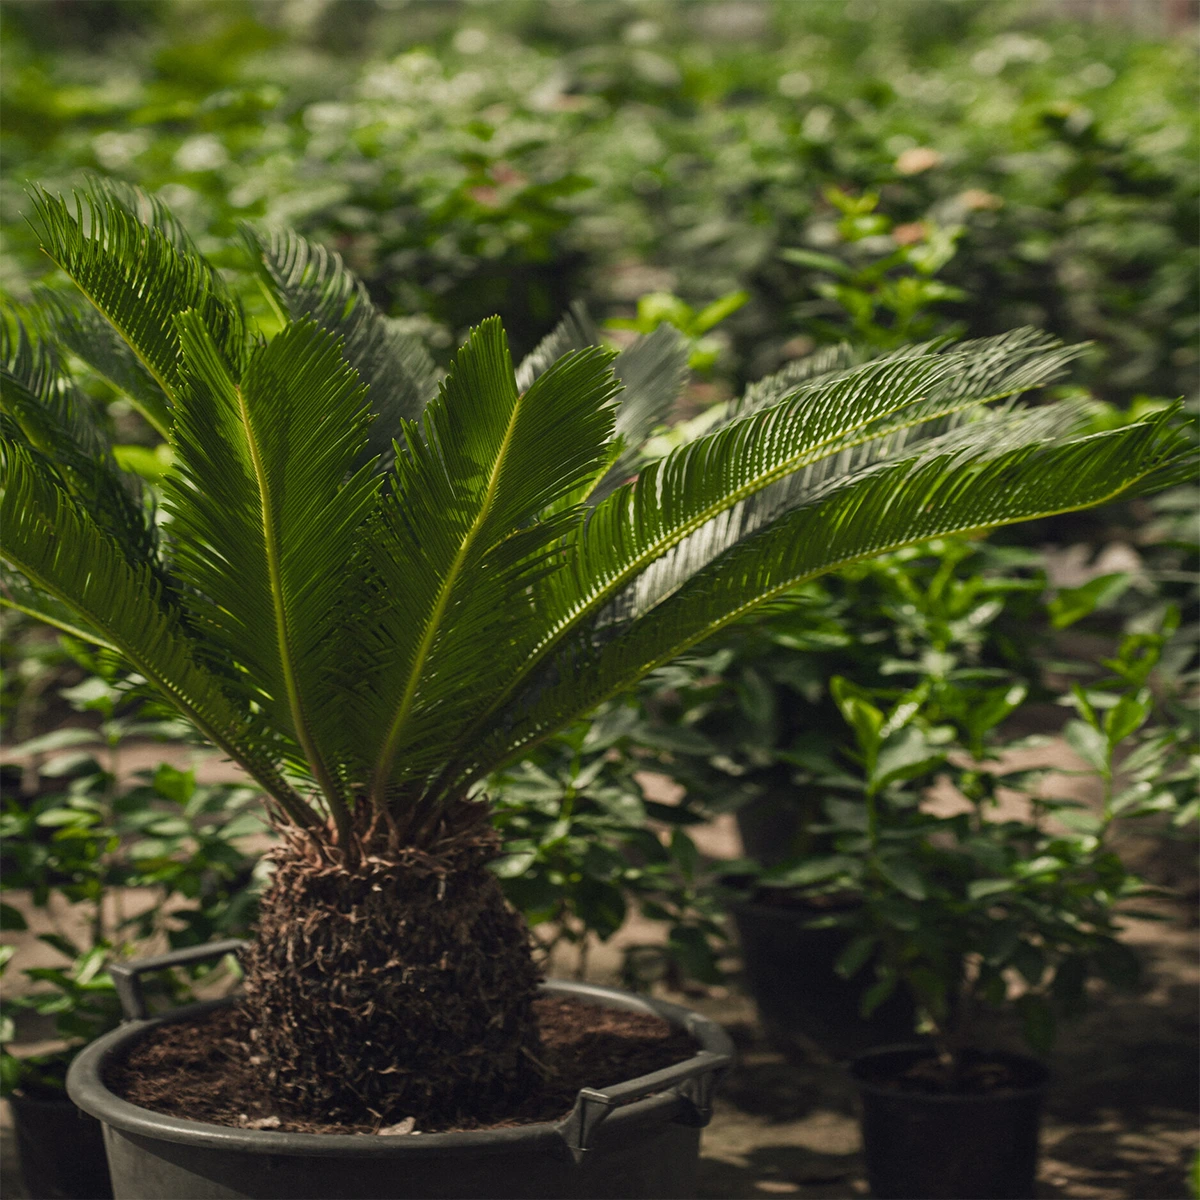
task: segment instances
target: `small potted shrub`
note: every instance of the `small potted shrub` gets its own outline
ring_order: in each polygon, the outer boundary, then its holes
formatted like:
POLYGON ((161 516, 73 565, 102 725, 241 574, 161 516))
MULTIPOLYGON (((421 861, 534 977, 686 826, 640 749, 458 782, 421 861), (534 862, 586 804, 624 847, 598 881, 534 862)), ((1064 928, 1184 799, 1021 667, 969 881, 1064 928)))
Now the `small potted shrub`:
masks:
POLYGON ((832 798, 826 805, 836 853, 804 865, 827 889, 854 889, 863 902, 840 921, 849 938, 837 967, 844 976, 866 974, 865 1014, 902 986, 915 1000, 919 1043, 881 1047, 862 1053, 850 1067, 862 1095, 864 1143, 872 1194, 879 1197, 1000 1198, 1033 1197, 1041 1101, 1048 1075, 1041 1061, 994 1046, 997 1019, 1010 1013, 1035 1052, 1049 1051, 1058 1019, 1081 1010, 1089 976, 1126 986, 1137 980, 1138 960, 1119 938, 1128 902, 1154 892, 1126 869, 1110 843, 1115 822, 1182 810, 1170 764, 1182 749, 1177 738, 1148 724, 1156 704, 1147 682, 1171 630, 1127 636, 1111 663, 1116 675, 1072 696, 1080 715, 1066 725, 1066 739, 1103 783, 1098 813, 1075 801, 1047 799, 1041 792, 1045 771, 1006 769, 999 753, 1025 743, 989 746, 984 739, 1023 700, 1024 688, 954 683, 928 673, 911 689, 886 699, 837 678, 834 692, 857 741, 863 803, 832 798), (934 765, 950 776, 963 800, 962 812, 938 816, 926 810, 919 788, 888 789, 900 777, 917 778, 934 765), (1028 815, 992 814, 1002 788, 1025 796, 1028 815), (1117 790, 1115 756, 1129 750, 1127 785, 1117 790))
MULTIPOLYGON (((633 475, 624 447, 636 444, 659 389, 632 387, 624 405, 609 350, 574 348, 569 328, 515 372, 498 319, 475 328, 439 385, 418 352, 377 312, 337 259, 289 235, 252 241, 275 312, 273 336, 252 327, 218 274, 159 203, 99 184, 72 203, 38 192, 33 217, 46 252, 79 286, 94 310, 48 305, 23 325, 10 320, 5 372, 3 526, 10 595, 26 609, 114 651, 261 786, 281 840, 245 959, 245 995, 238 1006, 130 1026, 93 1044, 72 1065, 71 1095, 104 1122, 117 1195, 195 1196, 237 1186, 243 1195, 394 1194, 398 1172, 409 1194, 664 1194, 685 1189, 697 1155, 697 1126, 727 1041, 674 1010, 707 1049, 648 1076, 581 1089, 569 1120, 497 1129, 546 1078, 537 981, 526 930, 488 867, 500 852, 481 785, 490 774, 760 603, 841 564, 943 533, 1005 524, 1158 485, 1187 467, 1168 413, 1102 435, 1076 437, 1070 408, 1020 408, 1007 399, 1054 376, 1071 355, 1029 331, 933 352, 916 348, 826 375, 791 372, 759 384, 720 426, 633 475), (226 1068, 270 1100, 252 1129, 164 1114, 122 1099, 105 1082, 138 1051, 206 1036, 222 1042, 226 1068), (69 346, 123 389, 170 442, 160 522, 107 452, 101 427, 65 379, 60 347, 69 346)), ((604 1005, 654 1011, 635 997, 591 994, 604 1005)))
MULTIPOLYGON (((966 538, 933 541, 854 566, 831 578, 810 583, 777 605, 777 611, 739 623, 722 635, 711 652, 671 668, 648 683, 631 743, 650 756, 642 762, 668 774, 687 789, 680 808, 697 817, 734 808, 747 858, 721 865, 720 894, 737 927, 745 984, 772 1039, 785 1048, 847 1059, 869 1045, 901 1039, 913 1025, 912 1000, 901 986, 865 1019, 859 1010, 869 971, 843 978, 833 969, 852 934, 828 919, 862 902, 852 888, 837 892, 823 888, 835 835, 822 831, 825 798, 861 797, 861 782, 845 756, 855 743, 828 686, 838 674, 875 689, 896 683, 897 672, 925 661, 946 663, 950 680, 1007 679, 1012 686, 1037 677, 1030 626, 1045 612, 1045 574, 1027 570, 1029 554, 966 538)), ((883 785, 890 790, 922 785, 903 774, 883 785)), ((940 763, 932 759, 923 770, 929 784, 940 763)))

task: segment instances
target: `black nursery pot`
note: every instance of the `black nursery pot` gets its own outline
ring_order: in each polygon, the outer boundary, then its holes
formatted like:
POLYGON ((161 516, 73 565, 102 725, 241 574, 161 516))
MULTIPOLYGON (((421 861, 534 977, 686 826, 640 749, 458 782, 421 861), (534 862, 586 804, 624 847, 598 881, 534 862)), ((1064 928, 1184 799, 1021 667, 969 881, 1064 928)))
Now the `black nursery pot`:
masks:
POLYGON ((39 1200, 111 1200, 113 1195, 100 1122, 79 1110, 67 1096, 45 1098, 14 1094, 7 1097, 12 1114, 22 1180, 26 1192, 39 1200))
POLYGON ((998 1051, 976 1054, 976 1060, 1002 1063, 1013 1071, 1013 1086, 979 1094, 927 1093, 900 1089, 897 1081, 906 1068, 934 1053, 928 1045, 879 1047, 858 1057, 850 1067, 861 1097, 863 1142, 871 1194, 879 1200, 1023 1200, 1034 1197, 1041 1112, 1048 1076, 1045 1066, 1028 1056, 998 1051))
MULTIPOLYGON (((170 1117, 133 1105, 111 1092, 102 1081, 106 1064, 123 1054, 152 1028, 216 1007, 213 1003, 181 1009, 161 1017, 131 1021, 88 1046, 73 1062, 67 1081, 71 1099, 102 1122, 115 1195, 118 1200, 407 1200, 414 1198, 512 1198, 687 1197, 695 1194, 700 1129, 709 1122, 713 1084, 732 1062, 733 1045, 720 1026, 687 1009, 613 989, 572 982, 550 981, 541 990, 601 1006, 657 1015, 691 1034, 702 1048, 690 1059, 649 1075, 600 1089, 583 1088, 570 1115, 564 1121, 477 1131, 396 1136, 299 1134, 235 1128, 170 1117)), ((171 954, 138 965, 165 966, 171 954)))
POLYGON ((809 921, 832 912, 798 904, 770 904, 746 901, 729 906, 738 931, 746 984, 756 1004, 762 1024, 773 1041, 785 1046, 812 1042, 833 1059, 847 1059, 872 1046, 898 1042, 912 1035, 915 1016, 910 996, 898 989, 866 1019, 860 1015, 860 1001, 875 977, 869 963, 849 980, 838 975, 833 966, 854 934, 840 927, 809 928, 809 921))

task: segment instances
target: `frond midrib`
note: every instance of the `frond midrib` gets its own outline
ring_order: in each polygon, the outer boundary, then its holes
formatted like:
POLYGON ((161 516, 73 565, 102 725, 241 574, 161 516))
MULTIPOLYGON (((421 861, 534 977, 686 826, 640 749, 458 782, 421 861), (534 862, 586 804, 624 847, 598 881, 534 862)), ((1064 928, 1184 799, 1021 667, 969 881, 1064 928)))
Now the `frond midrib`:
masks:
MULTIPOLYGON (((110 325, 147 371, 169 399, 177 401, 176 389, 165 380, 154 366, 143 354, 135 338, 114 319, 97 300, 91 292, 62 261, 43 245, 43 253, 71 278, 76 287, 110 325)), ((164 440, 170 440, 171 427, 144 405, 137 403, 137 409, 154 428, 164 440)))
POLYGON ((395 715, 390 723, 375 768, 370 789, 371 802, 380 810, 385 806, 388 782, 402 732, 413 710, 417 688, 453 592, 471 549, 492 511, 501 473, 510 448, 525 394, 518 394, 514 403, 493 464, 480 508, 439 588, 436 600, 427 620, 395 715))
POLYGON ((242 386, 236 383, 233 388, 259 495, 269 586, 275 618, 276 638, 287 698, 298 740, 315 778, 337 819, 344 819, 345 805, 312 734, 295 667, 295 653, 283 584, 280 548, 275 508, 259 443, 254 431, 242 386))

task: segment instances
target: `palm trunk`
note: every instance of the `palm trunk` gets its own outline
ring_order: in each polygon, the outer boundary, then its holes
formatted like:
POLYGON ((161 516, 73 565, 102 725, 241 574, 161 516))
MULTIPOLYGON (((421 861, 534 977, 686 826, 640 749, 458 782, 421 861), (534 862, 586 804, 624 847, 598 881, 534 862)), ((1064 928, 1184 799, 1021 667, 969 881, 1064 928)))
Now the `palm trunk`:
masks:
POLYGON ((391 853, 364 851, 354 864, 322 861, 302 838, 289 839, 275 854, 275 874, 262 902, 258 933, 246 959, 246 1004, 272 1089, 282 1105, 309 1118, 394 1123, 405 1118, 478 1121, 493 1118, 536 1083, 539 1042, 532 1006, 538 979, 523 918, 509 907, 487 864, 499 851, 495 833, 469 820, 467 829, 449 832, 427 850, 411 848, 391 853))

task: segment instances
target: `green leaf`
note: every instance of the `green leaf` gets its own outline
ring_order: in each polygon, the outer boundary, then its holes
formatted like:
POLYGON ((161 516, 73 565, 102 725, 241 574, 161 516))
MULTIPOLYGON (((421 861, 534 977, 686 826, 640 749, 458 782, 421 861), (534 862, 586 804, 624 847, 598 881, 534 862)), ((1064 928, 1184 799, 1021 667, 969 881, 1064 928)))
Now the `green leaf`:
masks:
POLYGON ((275 232, 266 237, 244 226, 245 241, 262 264, 264 277, 292 321, 315 320, 323 329, 341 338, 343 355, 367 389, 367 399, 374 417, 357 465, 374 460, 377 471, 389 470, 394 460, 393 439, 402 439, 402 422, 418 418, 437 389, 437 373, 433 361, 418 338, 400 331, 374 307, 363 284, 346 269, 339 255, 312 244, 291 231, 275 232))
POLYGON ((578 917, 602 940, 606 940, 619 930, 624 922, 627 910, 625 897, 621 889, 612 884, 586 876, 579 884, 576 906, 578 917))
POLYGON ((38 940, 55 949, 69 959, 75 960, 82 952, 76 944, 61 934, 46 933, 38 935, 38 940))
POLYGON ((699 864, 699 854, 694 842, 683 830, 678 828, 672 831, 670 850, 672 856, 687 879, 693 879, 699 864))
POLYGON ((694 336, 698 336, 713 328, 745 305, 750 299, 749 293, 739 290, 728 293, 704 307, 692 318, 687 331, 694 336))
POLYGON ((423 417, 423 439, 411 428, 396 464, 395 487, 385 506, 385 523, 372 560, 384 585, 371 619, 377 622, 379 649, 360 665, 371 685, 356 719, 378 742, 370 792, 377 798, 403 778, 443 764, 446 755, 468 738, 461 725, 512 678, 515 667, 545 627, 545 614, 538 612, 528 586, 547 571, 546 553, 579 517, 569 511, 531 525, 530 520, 591 479, 608 461, 606 446, 614 431, 612 400, 618 386, 608 367, 612 354, 596 349, 568 355, 538 377, 524 394, 517 393, 506 339, 498 321, 489 320, 474 331, 423 417), (437 703, 417 703, 428 692, 437 703))
POLYGON ((845 263, 833 256, 802 248, 788 248, 780 249, 779 256, 783 261, 817 270, 825 271, 843 278, 850 278, 852 269, 845 263))
POLYGON ((1056 596, 1048 602, 1047 609, 1055 628, 1062 629, 1091 614, 1095 609, 1107 607, 1116 601, 1125 591, 1132 582, 1133 576, 1126 573, 1113 573, 1097 577, 1078 587, 1060 589, 1056 596))
POLYGON ((494 861, 489 868, 501 879, 510 879, 523 875, 537 861, 537 851, 524 851, 519 853, 508 854, 494 861))
POLYGON ((7 931, 22 931, 28 928, 27 923, 22 913, 14 907, 6 903, 0 903, 0 930, 7 931))
POLYGON ((181 805, 186 805, 196 790, 195 770, 181 771, 165 762, 159 765, 154 772, 153 781, 154 790, 161 796, 181 805))
POLYGON ((336 806, 342 791, 330 762, 341 737, 345 710, 317 699, 343 661, 341 598, 352 574, 354 535, 376 503, 378 480, 366 469, 352 469, 365 444, 368 416, 358 379, 340 356, 336 340, 310 321, 291 325, 252 355, 241 383, 235 382, 199 317, 189 312, 179 318, 182 363, 173 442, 177 463, 163 484, 178 543, 177 567, 194 590, 188 598, 193 619, 206 629, 210 660, 236 663, 247 701, 261 705, 275 728, 293 739, 295 762, 310 771, 329 803, 336 806))
POLYGON ((907 726, 888 737, 879 750, 871 780, 877 789, 898 781, 910 779, 928 772, 945 760, 946 752, 931 745, 923 731, 914 726, 907 726))
POLYGON ((19 1059, 5 1051, 0 1051, 0 1095, 7 1096, 21 1084, 23 1069, 19 1059))
MULTIPOLYGON (((859 860, 843 855, 833 855, 825 857, 815 858, 792 865, 785 864, 770 870, 759 882, 764 886, 805 887, 843 875, 858 876, 861 866, 859 860)), ((862 812, 862 805, 854 805, 857 814, 862 812)))
POLYGON ((849 942, 839 954, 834 964, 835 974, 844 979, 849 979, 855 976, 869 961, 878 943, 877 937, 873 934, 859 934, 849 942))
POLYGON ((1104 734, 1084 721, 1071 720, 1064 729, 1064 737, 1068 744, 1090 768, 1098 772, 1106 772, 1109 767, 1109 744, 1104 734))
POLYGON ((869 702, 866 692, 852 684, 843 677, 835 676, 830 681, 830 690, 843 717, 854 731, 860 748, 873 760, 878 751, 879 740, 885 717, 882 711, 869 702))
POLYGON ((73 353, 126 394, 152 427, 165 437, 170 427, 170 403, 163 389, 102 313, 88 304, 67 301, 65 297, 40 288, 35 294, 43 309, 49 312, 56 338, 73 353))
POLYGON ((887 881, 904 895, 913 900, 924 900, 928 894, 926 885, 918 866, 910 860, 898 858, 880 858, 877 862, 880 872, 887 881))
POLYGON ((93 404, 76 389, 54 343, 54 330, 36 315, 30 328, 17 316, 0 320, 0 428, 37 458, 40 466, 116 540, 132 564, 154 559, 157 540, 155 524, 150 520, 137 479, 119 472, 104 423, 93 404))
POLYGON ((161 391, 174 400, 179 387, 179 336, 174 323, 176 315, 193 309, 210 333, 227 367, 238 375, 244 362, 246 338, 242 314, 215 270, 195 252, 183 230, 160 202, 133 189, 96 179, 87 191, 73 195, 73 205, 40 189, 34 189, 34 223, 43 248, 114 327, 161 391))
POLYGON ((1133 695, 1123 695, 1115 706, 1106 713, 1103 726, 1110 747, 1114 747, 1142 726, 1148 718, 1153 708, 1153 696, 1149 689, 1143 688, 1133 695))
POLYGON ((230 702, 217 680, 196 661, 196 648, 180 628, 179 614, 166 602, 150 567, 131 567, 115 544, 74 501, 53 482, 20 446, 4 445, 4 490, 0 500, 0 524, 5 532, 0 554, 41 589, 75 611, 211 741, 247 768, 273 795, 286 798, 294 794, 273 769, 262 748, 244 741, 245 718, 230 702))
POLYGON ((1000 895, 1012 891, 1014 887, 1013 881, 1005 879, 983 879, 971 881, 967 887, 967 896, 972 901, 977 901, 1000 895))

